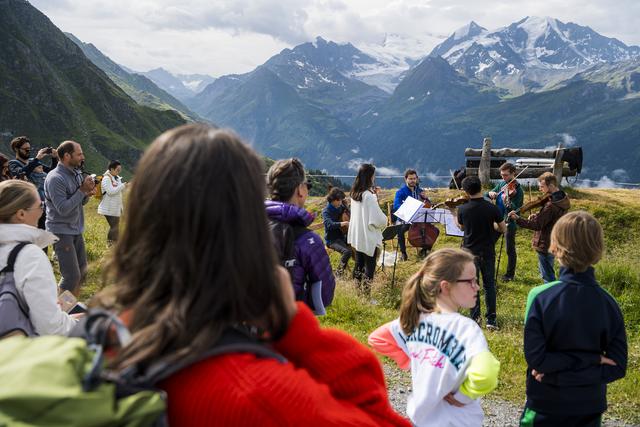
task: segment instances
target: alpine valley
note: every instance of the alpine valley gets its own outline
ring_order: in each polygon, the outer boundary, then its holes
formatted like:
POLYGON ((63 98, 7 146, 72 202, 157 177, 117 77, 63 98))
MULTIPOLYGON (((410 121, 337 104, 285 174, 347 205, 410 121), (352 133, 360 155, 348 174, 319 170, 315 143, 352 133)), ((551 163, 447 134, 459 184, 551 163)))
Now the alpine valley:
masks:
POLYGON ((271 157, 298 156, 308 165, 332 172, 346 172, 365 159, 399 172, 409 165, 441 176, 464 163, 464 147, 480 147, 484 136, 492 136, 495 147, 519 147, 542 148, 563 142, 582 146, 586 157, 582 177, 599 178, 615 170, 626 179, 640 181, 640 48, 600 35, 589 28, 548 18, 528 17, 506 27, 490 31, 473 22, 456 31, 421 56, 414 51, 421 41, 408 42, 397 35, 388 35, 380 45, 356 47, 349 43, 339 44, 320 38, 283 51, 247 74, 221 76, 193 98, 183 100, 195 112, 220 125, 235 129, 262 152, 271 157))

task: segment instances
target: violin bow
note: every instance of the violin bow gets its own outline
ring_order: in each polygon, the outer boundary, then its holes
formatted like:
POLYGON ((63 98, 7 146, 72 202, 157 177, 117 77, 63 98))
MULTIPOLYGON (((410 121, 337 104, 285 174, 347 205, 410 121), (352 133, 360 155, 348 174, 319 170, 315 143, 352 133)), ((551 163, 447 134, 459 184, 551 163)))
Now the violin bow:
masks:
POLYGON ((452 177, 454 184, 455 185, 457 190, 459 191, 460 189, 455 178, 453 171, 450 169, 449 171, 452 177))

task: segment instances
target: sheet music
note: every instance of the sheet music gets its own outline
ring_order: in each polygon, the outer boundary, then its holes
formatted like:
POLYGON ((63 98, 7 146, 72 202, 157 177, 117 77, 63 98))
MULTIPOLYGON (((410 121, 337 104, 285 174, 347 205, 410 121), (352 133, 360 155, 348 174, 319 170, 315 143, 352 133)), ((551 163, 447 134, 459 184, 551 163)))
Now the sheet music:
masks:
POLYGON ((460 237, 464 237, 464 232, 457 225, 452 213, 447 209, 442 208, 432 209, 423 207, 423 202, 409 196, 401 206, 395 213, 395 216, 407 223, 420 223, 424 222, 431 223, 442 223, 445 227, 446 235, 460 237))
POLYGON ((394 214, 395 216, 408 223, 411 222, 411 219, 418 210, 423 206, 423 202, 420 201, 410 196, 408 196, 398 210, 394 214))
POLYGON ((460 237, 464 237, 464 231, 458 227, 452 214, 450 213, 444 218, 445 230, 446 235, 460 237))
POLYGON ((421 207, 413 216, 410 222, 422 222, 433 223, 442 222, 442 218, 447 214, 448 210, 444 209, 437 209, 425 208, 421 207))

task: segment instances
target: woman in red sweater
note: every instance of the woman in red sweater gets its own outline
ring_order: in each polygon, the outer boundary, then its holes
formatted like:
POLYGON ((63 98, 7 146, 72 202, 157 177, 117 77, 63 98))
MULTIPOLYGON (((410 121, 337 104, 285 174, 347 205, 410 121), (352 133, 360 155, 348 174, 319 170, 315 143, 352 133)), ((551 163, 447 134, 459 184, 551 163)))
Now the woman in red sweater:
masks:
POLYGON ((382 370, 376 358, 370 351, 343 332, 321 328, 311 311, 303 304, 296 304, 288 272, 277 265, 263 204, 266 188, 262 160, 232 133, 197 124, 172 129, 158 137, 141 159, 132 186, 125 220, 126 228, 116 246, 109 270, 116 284, 117 303, 125 311, 133 338, 112 363, 113 368, 147 367, 160 361, 176 366, 188 357, 197 357, 213 347, 225 332, 234 327, 249 330, 287 360, 259 356, 250 352, 229 353, 204 359, 180 370, 159 384, 168 393, 168 414, 171 425, 272 426, 316 425, 365 426, 410 426, 409 422, 393 411, 388 401, 382 370))

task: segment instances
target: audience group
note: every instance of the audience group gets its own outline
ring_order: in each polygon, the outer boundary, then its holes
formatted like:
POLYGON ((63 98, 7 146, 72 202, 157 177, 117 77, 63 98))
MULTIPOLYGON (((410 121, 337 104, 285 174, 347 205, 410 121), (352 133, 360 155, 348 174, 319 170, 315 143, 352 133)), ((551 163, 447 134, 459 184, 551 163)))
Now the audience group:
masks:
MULTIPOLYGON (((233 133, 196 123, 166 131, 155 140, 140 159, 131 186, 123 183, 119 161, 111 161, 101 178, 83 173, 84 155, 80 143, 65 140, 57 149, 43 148, 32 158, 29 138, 13 139, 14 160, 0 155, 0 261, 2 290, 11 288, 28 319, 0 335, 68 335, 83 314, 68 314, 58 303, 58 293, 66 291, 78 297, 87 272, 84 206, 96 192, 101 200, 97 211, 109 224, 107 240, 111 248, 106 271, 112 305, 133 336, 128 344, 114 352, 107 365, 118 373, 163 364, 176 364, 191 356, 205 353, 231 335, 243 334, 267 348, 263 354, 239 351, 203 358, 164 378, 157 386, 168 394, 168 422, 175 425, 481 426, 484 418, 479 399, 497 388, 500 366, 481 329, 479 275, 484 289, 486 308, 486 331, 497 330, 493 248, 484 224, 504 234, 506 214, 484 199, 477 178, 462 181, 470 202, 459 208, 455 218, 465 233, 461 249, 444 248, 432 251, 403 287, 398 317, 370 333, 369 346, 411 373, 412 387, 405 418, 394 411, 388 399, 383 371, 376 355, 345 332, 321 327, 316 317, 332 304, 336 283, 326 246, 339 252, 338 276, 345 276, 350 258, 354 258, 353 277, 362 296, 369 297, 387 218, 379 207, 374 165, 362 163, 350 192, 350 207, 342 190, 330 189, 324 211, 325 240, 308 228, 315 216, 304 208, 312 186, 299 159, 276 160, 264 177, 263 160, 233 133), (45 249, 52 245, 60 267, 61 281, 57 283, 45 249), (123 210, 123 194, 128 187, 127 202, 123 210), (127 227, 118 228, 122 214, 127 227)), ((527 364, 525 405, 520 426, 568 425, 597 426, 606 408, 606 385, 626 375, 627 347, 624 323, 618 303, 598 284, 593 267, 604 255, 604 232, 594 216, 584 211, 567 212, 568 199, 553 181, 545 182, 554 224, 538 234, 536 250, 545 284, 531 289, 525 305, 524 353, 527 364), (554 258, 561 264, 558 280, 552 275, 554 258)), ((514 210, 507 215, 519 225, 539 231, 547 217, 520 218, 514 210)), ((428 201, 413 172, 406 175, 406 195, 428 201)), ((0 312, 0 326, 7 321, 0 312)))

